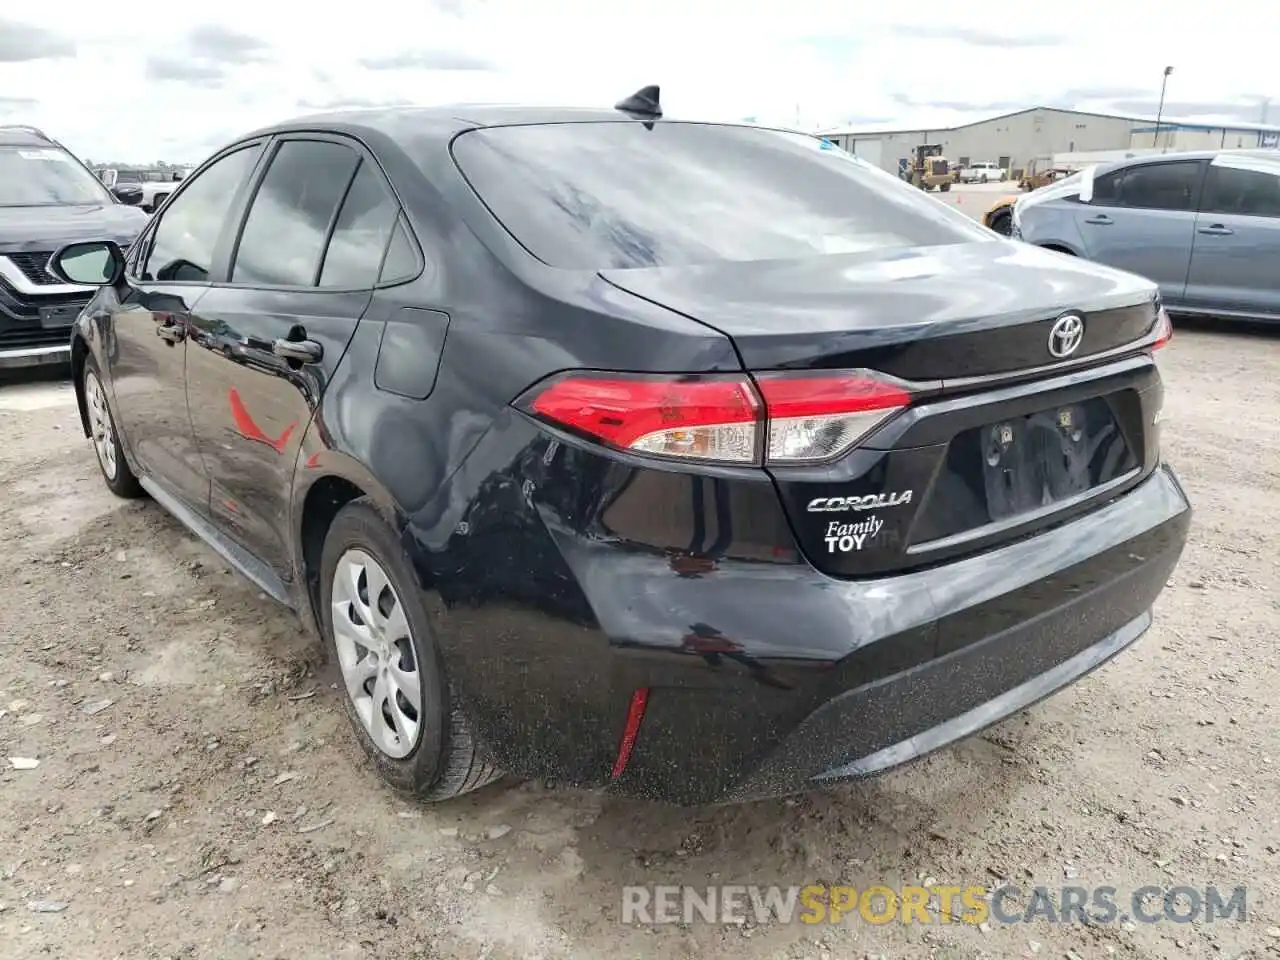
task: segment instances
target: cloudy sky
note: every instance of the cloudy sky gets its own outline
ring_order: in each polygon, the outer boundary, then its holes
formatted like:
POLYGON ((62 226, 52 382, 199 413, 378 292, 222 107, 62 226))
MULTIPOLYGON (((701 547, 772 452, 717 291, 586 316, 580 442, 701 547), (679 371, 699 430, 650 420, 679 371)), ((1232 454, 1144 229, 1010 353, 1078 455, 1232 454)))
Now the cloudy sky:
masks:
POLYGON ((920 5, 835 3, 830 0, 654 0, 632 5, 600 0, 385 0, 319 5, 220 0, 215 4, 114 4, 81 0, 52 0, 0 13, 0 123, 35 122, 89 159, 197 161, 217 146, 262 123, 328 108, 390 103, 531 102, 608 106, 645 83, 660 82, 667 111, 680 116, 779 123, 813 129, 890 123, 934 127, 1036 104, 1154 114, 1163 67, 1173 64, 1165 115, 1280 121, 1280 74, 1274 68, 1280 5, 1250 0, 1164 6, 1133 0, 1077 0, 1065 4, 945 3, 930 6, 926 23, 920 5), (1003 7, 1035 12, 1034 16, 979 15, 1003 7))

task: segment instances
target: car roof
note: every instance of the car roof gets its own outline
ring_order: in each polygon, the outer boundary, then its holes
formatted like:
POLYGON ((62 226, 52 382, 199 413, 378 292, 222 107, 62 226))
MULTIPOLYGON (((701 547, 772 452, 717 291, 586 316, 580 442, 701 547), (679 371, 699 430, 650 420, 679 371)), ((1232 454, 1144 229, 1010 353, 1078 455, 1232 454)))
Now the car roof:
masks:
MULTIPOLYGON (((313 130, 320 128, 359 137, 372 133, 395 138, 407 134, 416 139, 427 137, 450 140, 459 133, 478 128, 518 125, 602 122, 649 122, 644 118, 636 118, 616 110, 593 108, 547 107, 493 104, 458 104, 454 105, 424 107, 402 106, 329 111, 299 117, 260 128, 240 140, 272 134, 313 130)), ((673 122, 669 119, 656 122, 673 122)))
POLYGON ((28 146, 51 147, 58 146, 52 140, 31 128, 16 126, 10 126, 0 125, 0 146, 28 146))
POLYGON ((1102 165, 1108 169, 1119 169, 1123 167, 1182 160, 1211 160, 1221 155, 1237 156, 1280 164, 1280 150, 1264 148, 1255 149, 1224 149, 1174 152, 1136 156, 1102 165))

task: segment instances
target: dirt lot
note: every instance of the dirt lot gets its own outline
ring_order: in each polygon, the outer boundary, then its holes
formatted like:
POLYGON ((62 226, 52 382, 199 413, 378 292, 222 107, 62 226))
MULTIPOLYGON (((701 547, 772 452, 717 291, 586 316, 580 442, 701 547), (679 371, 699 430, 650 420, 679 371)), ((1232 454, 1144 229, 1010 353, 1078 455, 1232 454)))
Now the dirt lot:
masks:
POLYGON ((153 503, 113 500, 77 427, 69 386, 55 382, 0 384, 0 584, 0 941, 4 958, 194 957, 785 958, 908 957, 1259 957, 1280 955, 1280 720, 1276 642, 1280 620, 1280 336, 1228 327, 1181 327, 1166 357, 1166 447, 1198 509, 1192 541, 1157 609, 1157 625, 1135 648, 1070 690, 974 739, 872 783, 739 807, 681 810, 614 799, 601 793, 506 782, 439 808, 413 808, 381 790, 359 758, 317 644, 153 503), (621 926, 623 885, 738 883, 998 883, 999 876, 1027 885, 1248 887, 1249 924, 873 926, 856 918, 838 926, 621 926), (5 757, 39 758, 36 769, 10 769, 5 757))

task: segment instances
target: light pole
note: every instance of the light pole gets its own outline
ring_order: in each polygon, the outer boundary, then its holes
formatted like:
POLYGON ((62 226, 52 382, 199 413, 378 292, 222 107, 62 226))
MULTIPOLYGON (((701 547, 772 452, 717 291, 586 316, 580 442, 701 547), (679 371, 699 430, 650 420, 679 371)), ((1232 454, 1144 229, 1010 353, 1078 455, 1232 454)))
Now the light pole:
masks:
POLYGON ((1173 66, 1165 66, 1163 73, 1160 97, 1157 115, 1156 126, 1153 146, 1159 146, 1159 136, 1168 77, 1173 71, 1173 66))

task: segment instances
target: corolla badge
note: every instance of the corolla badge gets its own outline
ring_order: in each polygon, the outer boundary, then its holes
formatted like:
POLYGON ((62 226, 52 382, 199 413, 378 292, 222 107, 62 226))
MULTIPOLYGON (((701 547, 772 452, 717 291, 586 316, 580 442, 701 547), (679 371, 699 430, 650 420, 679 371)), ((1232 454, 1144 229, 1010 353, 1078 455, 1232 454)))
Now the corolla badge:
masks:
POLYGON ((911 503, 913 494, 912 489, 888 494, 876 494, 861 496, 844 497, 816 498, 810 501, 807 506, 807 512, 828 512, 861 511, 903 505, 911 503))
POLYGON ((1048 343, 1049 352, 1056 358, 1065 359, 1074 353, 1081 343, 1084 332, 1084 319, 1079 313, 1066 313, 1059 317, 1054 323, 1049 334, 1048 343))

